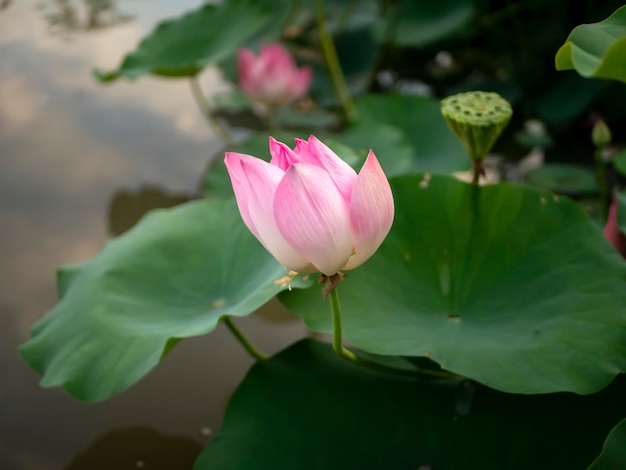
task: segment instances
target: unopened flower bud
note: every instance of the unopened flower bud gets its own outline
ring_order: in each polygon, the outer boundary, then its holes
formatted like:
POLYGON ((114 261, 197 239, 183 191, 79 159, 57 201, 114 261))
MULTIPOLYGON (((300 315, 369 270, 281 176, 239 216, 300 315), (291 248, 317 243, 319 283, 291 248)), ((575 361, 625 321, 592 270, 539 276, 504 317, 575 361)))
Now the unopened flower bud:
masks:
POLYGON ((509 103, 498 94, 493 92, 474 91, 458 94, 445 98, 441 103, 441 111, 453 132, 461 141, 473 161, 482 160, 492 148, 495 142, 509 122, 512 115, 512 109, 509 103))
POLYGON ((592 132, 592 141, 596 148, 600 148, 610 144, 612 137, 611 132, 609 128, 606 123, 602 119, 598 119, 593 127, 592 132))
POLYGON ((286 49, 279 43, 261 46, 258 56, 248 49, 242 48, 238 50, 239 66, 239 79, 240 85, 245 94, 252 100, 264 103, 270 107, 283 106, 303 96, 309 89, 312 78, 312 68, 305 66, 298 68, 294 59, 286 49))
POLYGON ((390 230, 394 216, 394 202, 389 183, 374 153, 371 150, 358 175, 352 168, 316 137, 310 136, 309 141, 297 139, 294 149, 272 138, 269 142, 270 162, 248 155, 231 152, 226 153, 225 162, 243 221, 253 234, 286 269, 303 273, 320 272, 330 279, 330 291, 341 279, 340 271, 352 269, 362 264, 374 254, 390 230))

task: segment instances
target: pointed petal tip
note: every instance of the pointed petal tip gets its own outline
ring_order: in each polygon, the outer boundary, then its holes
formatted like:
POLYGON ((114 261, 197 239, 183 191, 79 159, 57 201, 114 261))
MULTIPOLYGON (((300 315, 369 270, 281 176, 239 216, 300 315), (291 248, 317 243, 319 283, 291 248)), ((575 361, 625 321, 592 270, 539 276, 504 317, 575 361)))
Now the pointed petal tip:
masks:
POLYGON ((351 228, 356 251, 354 255, 349 261, 345 269, 353 269, 368 260, 378 249, 388 234, 393 223, 395 209, 392 191, 388 181, 373 151, 370 150, 367 158, 358 176, 352 196, 350 208, 350 214, 351 228))

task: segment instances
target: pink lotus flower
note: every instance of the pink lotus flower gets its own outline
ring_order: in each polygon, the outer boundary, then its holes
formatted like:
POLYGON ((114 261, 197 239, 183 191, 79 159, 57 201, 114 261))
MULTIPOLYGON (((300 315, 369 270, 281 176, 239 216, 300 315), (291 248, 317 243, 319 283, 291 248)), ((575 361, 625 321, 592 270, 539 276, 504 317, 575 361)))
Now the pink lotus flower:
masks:
POLYGON ((278 43, 261 47, 258 57, 252 51, 243 48, 238 50, 239 66, 239 79, 241 88, 252 100, 262 102, 271 106, 285 105, 305 94, 308 90, 311 82, 312 72, 311 67, 303 67, 298 69, 293 58, 283 46, 278 43))
POLYGON ((390 230, 394 214, 394 201, 388 181, 374 154, 371 150, 359 174, 317 138, 312 135, 308 141, 297 139, 294 150, 270 137, 269 147, 272 158, 270 163, 248 155, 226 152, 225 160, 241 215, 248 228, 273 256, 288 269, 298 272, 321 272, 329 277, 344 269, 352 269, 362 264, 374 254, 390 230))
POLYGON ((624 257, 626 257, 626 236, 619 229, 617 217, 617 198, 614 198, 610 207, 609 214, 604 230, 604 235, 619 253, 624 257))

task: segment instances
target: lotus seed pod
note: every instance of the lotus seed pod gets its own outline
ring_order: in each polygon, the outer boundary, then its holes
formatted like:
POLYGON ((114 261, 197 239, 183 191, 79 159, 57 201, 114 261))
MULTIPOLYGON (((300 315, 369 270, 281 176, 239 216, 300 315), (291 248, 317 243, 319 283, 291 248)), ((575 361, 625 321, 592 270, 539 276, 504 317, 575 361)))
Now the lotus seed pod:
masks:
POLYGON ((598 119, 593 127, 592 132, 592 141, 597 148, 600 148, 610 144, 612 137, 611 132, 609 128, 606 123, 602 119, 598 119))
POLYGON ((512 109, 509 103, 498 94, 493 92, 474 91, 458 94, 445 98, 441 103, 441 111, 453 132, 461 141, 465 147, 470 157, 474 161, 484 159, 493 146, 495 142, 509 122, 512 115, 512 109))

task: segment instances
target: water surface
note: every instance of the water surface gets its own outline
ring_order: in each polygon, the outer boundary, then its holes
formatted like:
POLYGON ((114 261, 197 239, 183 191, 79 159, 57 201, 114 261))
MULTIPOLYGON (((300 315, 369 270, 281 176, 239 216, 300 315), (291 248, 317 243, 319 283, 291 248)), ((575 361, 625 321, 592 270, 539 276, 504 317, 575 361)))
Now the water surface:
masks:
MULTIPOLYGON (((90 76, 93 67, 113 68, 160 19, 180 14, 202 3, 194 0, 172 1, 82 2, 78 1, 0 2, 0 157, 0 360, 0 469, 30 470, 120 468, 185 468, 220 425, 226 402, 252 362, 221 325, 212 335, 182 341, 157 369, 133 388, 101 404, 83 404, 59 389, 39 389, 37 375, 20 359, 16 347, 28 339, 30 326, 55 304, 55 271, 58 265, 79 262, 97 254, 107 239, 129 227, 146 207, 171 205, 192 195, 210 158, 221 150, 221 144, 201 118, 185 81, 143 78, 134 83, 122 82, 103 87, 90 76), (106 4, 115 8, 99 13, 89 10, 87 5, 106 4), (175 455, 184 467, 172 467, 170 457, 175 455)), ((258 315, 237 322, 265 352, 277 351, 305 332, 300 322, 269 322, 258 315)), ((219 91, 225 86, 214 71, 207 71, 200 78, 206 90, 219 91)))

